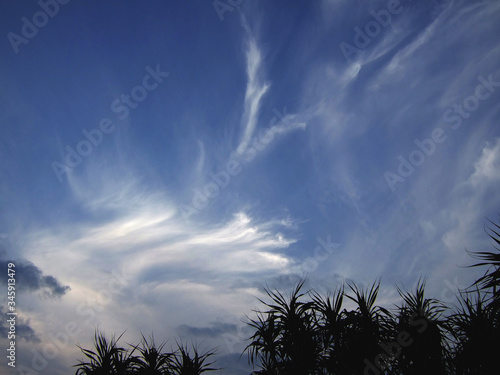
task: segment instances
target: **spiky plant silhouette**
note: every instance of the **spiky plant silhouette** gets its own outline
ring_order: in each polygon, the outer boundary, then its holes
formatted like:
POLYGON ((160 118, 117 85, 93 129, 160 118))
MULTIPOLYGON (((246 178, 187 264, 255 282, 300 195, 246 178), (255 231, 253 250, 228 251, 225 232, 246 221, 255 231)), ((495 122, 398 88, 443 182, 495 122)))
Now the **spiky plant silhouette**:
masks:
POLYGON ((171 360, 169 368, 172 375, 199 375, 206 372, 218 370, 218 368, 211 367, 216 361, 208 362, 209 358, 215 355, 216 350, 208 350, 201 353, 196 346, 192 345, 192 354, 188 347, 188 346, 178 342, 177 346, 177 350, 171 360))
POLYGON ((488 235, 493 241, 492 245, 496 252, 472 252, 472 256, 483 261, 470 266, 471 267, 488 266, 488 269, 485 274, 474 282, 473 286, 478 286, 483 291, 491 295, 492 299, 491 303, 498 310, 500 307, 500 248, 496 246, 500 246, 500 226, 490 220, 489 221, 493 226, 489 228, 485 228, 485 230, 488 235))
POLYGON ((116 351, 113 355, 113 368, 116 374, 125 375, 133 375, 137 374, 136 358, 133 355, 135 349, 134 347, 130 350, 116 351))
POLYGON ((170 374, 169 369, 170 362, 174 354, 170 353, 163 353, 163 349, 166 343, 164 342, 157 346, 152 335, 149 342, 142 334, 142 340, 140 346, 135 347, 140 355, 133 358, 135 370, 134 374, 141 375, 163 375, 170 374))
POLYGON ((261 312, 257 312, 257 318, 249 320, 248 325, 256 330, 250 338, 251 342, 244 350, 248 350, 248 358, 250 363, 255 366, 257 363, 261 370, 253 373, 258 374, 277 374, 281 356, 279 346, 279 337, 280 333, 276 325, 276 318, 271 312, 266 319, 266 314, 261 312))
POLYGON ((444 344, 444 337, 446 327, 441 317, 446 308, 441 302, 435 299, 425 298, 425 282, 420 279, 414 292, 404 291, 397 286, 398 292, 403 301, 403 305, 398 308, 398 313, 396 325, 393 330, 392 342, 398 342, 398 336, 403 331, 408 338, 405 342, 409 345, 400 345, 398 359, 395 363, 395 367, 399 373, 406 375, 427 374, 431 373, 444 374, 446 366, 446 348, 444 344))
POLYGON ((258 311, 259 316, 258 320, 253 320, 248 323, 257 330, 245 350, 248 350, 251 363, 260 363, 261 370, 254 373, 259 374, 286 374, 293 375, 298 374, 302 375, 315 374, 319 367, 321 347, 319 334, 313 312, 313 302, 304 302, 300 300, 306 293, 300 292, 305 281, 301 281, 296 286, 288 299, 278 291, 272 291, 268 288, 264 289, 272 302, 259 301, 269 309, 263 313, 258 311), (267 314, 267 319, 261 319, 262 314, 267 314))
POLYGON ((354 295, 345 294, 347 298, 355 302, 357 306, 355 310, 345 312, 343 338, 339 355, 343 360, 343 365, 339 372, 341 374, 351 375, 352 373, 361 374, 366 366, 365 361, 376 357, 380 352, 380 344, 387 341, 390 337, 391 319, 391 313, 386 309, 375 304, 380 286, 380 282, 376 282, 368 289, 364 290, 351 283, 348 285, 354 295))
POLYGON ((470 293, 461 292, 459 298, 459 304, 455 309, 455 313, 449 317, 448 321, 455 340, 455 348, 453 353, 456 375, 469 374, 485 374, 495 368, 498 368, 498 356, 500 352, 500 324, 498 314, 494 306, 487 303, 487 297, 476 290, 475 297, 471 297, 470 293))
POLYGON ((336 291, 332 296, 328 294, 324 297, 315 291, 310 292, 313 302, 313 308, 315 312, 316 323, 319 328, 319 333, 322 347, 321 358, 321 367, 325 369, 328 373, 339 373, 343 367, 343 360, 339 354, 344 346, 345 335, 344 322, 345 312, 342 311, 342 307, 344 298, 344 288, 342 287, 336 291))
POLYGON ((87 359, 87 362, 81 361, 73 367, 77 367, 76 375, 199 375, 209 371, 219 370, 217 368, 211 367, 216 361, 207 362, 209 358, 215 354, 216 350, 208 350, 201 353, 196 346, 192 345, 192 354, 187 346, 178 343, 176 351, 171 353, 163 351, 165 344, 156 345, 153 337, 148 341, 143 334, 141 344, 135 346, 129 345, 128 350, 118 346, 118 342, 122 335, 117 338, 113 337, 108 341, 104 334, 96 330, 94 341, 94 350, 86 349, 78 346, 87 359), (135 351, 139 355, 134 355, 135 351))
POLYGON ((85 349, 78 345, 78 346, 87 359, 87 362, 81 361, 73 367, 77 367, 76 375, 121 375, 124 373, 119 371, 124 371, 121 365, 121 360, 128 360, 126 353, 126 349, 119 347, 117 343, 123 334, 116 338, 114 336, 108 341, 103 333, 96 330, 94 337, 94 343, 95 351, 89 349, 85 349))

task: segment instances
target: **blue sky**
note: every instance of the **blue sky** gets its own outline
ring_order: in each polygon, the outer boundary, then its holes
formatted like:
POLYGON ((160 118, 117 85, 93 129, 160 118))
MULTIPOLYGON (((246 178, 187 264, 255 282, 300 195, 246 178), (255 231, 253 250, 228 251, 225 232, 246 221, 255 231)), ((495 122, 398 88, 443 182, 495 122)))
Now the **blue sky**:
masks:
MULTIPOLYGON (((394 284, 410 287, 426 276, 429 294, 451 304, 456 288, 469 285, 482 270, 459 268, 473 262, 465 250, 488 250, 490 246, 483 228, 487 218, 498 220, 500 176, 500 3, 493 1, 357 1, 337 0, 299 1, 202 1, 96 2, 0 1, 0 129, 0 263, 14 262, 18 268, 18 310, 17 366, 32 374, 66 374, 81 356, 76 344, 89 346, 95 327, 123 335, 127 342, 139 342, 140 334, 154 332, 157 341, 179 338, 219 348, 219 365, 227 367, 223 374, 249 374, 245 358, 237 360, 249 334, 243 321, 263 295, 262 284, 285 289, 307 274, 309 287, 331 291, 348 279, 365 286, 381 277, 380 303, 390 305, 397 301, 394 284)), ((7 346, 5 322, 0 326, 2 347, 7 346)), ((19 374, 7 367, 2 359, 2 372, 19 374)))

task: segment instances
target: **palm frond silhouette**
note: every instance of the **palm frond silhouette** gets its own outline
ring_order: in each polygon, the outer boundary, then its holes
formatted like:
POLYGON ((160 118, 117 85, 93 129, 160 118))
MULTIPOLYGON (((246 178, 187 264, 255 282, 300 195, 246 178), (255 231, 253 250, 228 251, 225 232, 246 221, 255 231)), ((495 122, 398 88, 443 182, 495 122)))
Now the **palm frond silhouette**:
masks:
POLYGON ((202 352, 199 352, 198 348, 192 345, 192 354, 186 344, 178 343, 177 346, 177 350, 172 358, 170 365, 170 370, 173 375, 199 375, 206 372, 218 370, 218 368, 209 367, 215 363, 215 361, 209 362, 209 358, 215 355, 216 351, 214 350, 210 350, 202 352))
MULTIPOLYGON (((447 309, 439 300, 425 298, 425 281, 420 280, 414 292, 404 291, 397 286, 397 290, 403 301, 403 305, 399 307, 398 315, 395 329, 392 331, 398 334, 401 332, 407 332, 412 342, 408 347, 402 347, 396 366, 403 374, 416 374, 429 373, 434 370, 437 373, 445 373, 446 361, 446 348, 444 344, 445 327, 444 323, 441 319, 441 314, 447 309)), ((392 338, 397 341, 397 336, 392 338)))
POLYGON ((305 302, 300 299, 307 294, 301 291, 305 281, 301 281, 295 287, 288 298, 278 291, 272 291, 267 287, 265 291, 271 301, 267 302, 260 300, 268 309, 264 312, 258 312, 258 319, 248 322, 257 331, 251 338, 251 342, 247 347, 248 352, 251 363, 260 363, 261 370, 257 374, 299 374, 306 375, 315 372, 319 365, 319 355, 321 348, 319 341, 320 336, 313 312, 313 301, 305 302), (263 319, 266 314, 267 318, 263 319))
POLYGON ((500 343, 498 339, 500 336, 500 323, 497 309, 492 305, 487 303, 487 296, 481 295, 478 288, 473 298, 470 293, 460 293, 459 300, 459 304, 455 309, 455 313, 449 317, 448 323, 455 340, 454 352, 453 355, 456 375, 469 374, 484 374, 498 366, 498 355, 500 352, 500 343))
POLYGON ((171 353, 162 353, 163 349, 166 343, 164 342, 157 346, 153 336, 152 336, 149 342, 142 334, 142 341, 140 346, 135 347, 140 355, 133 358, 134 370, 134 374, 141 375, 159 375, 170 374, 169 367, 170 362, 173 356, 171 353))
POLYGON ((500 247, 500 226, 490 220, 489 221, 492 227, 484 229, 493 242, 492 246, 498 252, 473 252, 473 258, 474 257, 483 261, 470 266, 471 267, 488 266, 488 269, 485 274, 474 282, 473 286, 479 286, 482 291, 490 292, 493 299, 492 303, 496 306, 498 310, 500 302, 500 247))
POLYGON ((123 334, 117 338, 113 337, 108 341, 103 333, 96 330, 94 337, 94 343, 95 351, 78 346, 87 359, 87 362, 82 361, 73 367, 77 367, 76 375, 110 375, 119 374, 117 367, 117 359, 122 359, 123 355, 126 350, 124 348, 118 347, 117 343, 123 334))

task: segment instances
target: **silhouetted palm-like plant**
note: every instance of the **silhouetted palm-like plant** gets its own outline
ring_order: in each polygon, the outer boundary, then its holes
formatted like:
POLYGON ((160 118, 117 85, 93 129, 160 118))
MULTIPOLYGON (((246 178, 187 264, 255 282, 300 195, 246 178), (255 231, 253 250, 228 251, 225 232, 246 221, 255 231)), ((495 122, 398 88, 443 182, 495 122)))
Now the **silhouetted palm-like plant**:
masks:
POLYGON ((113 363, 113 368, 116 374, 123 375, 133 375, 137 373, 136 359, 133 355, 135 348, 131 348, 133 349, 129 351, 123 350, 114 352, 112 359, 113 363))
POLYGON ((215 363, 215 361, 207 362, 208 359, 213 356, 216 352, 215 350, 210 350, 200 353, 197 348, 193 345, 192 348, 193 353, 191 354, 188 347, 182 344, 178 344, 177 350, 171 360, 169 366, 171 374, 176 375, 199 375, 206 372, 218 370, 218 368, 209 367, 215 363))
POLYGON ((247 351, 249 361, 253 366, 257 365, 262 370, 253 372, 253 374, 266 375, 278 374, 278 366, 281 357, 279 345, 279 338, 280 332, 276 324, 276 318, 272 313, 267 316, 261 312, 257 312, 257 318, 249 320, 248 325, 255 329, 254 334, 250 337, 251 343, 244 349, 247 351))
POLYGON ((253 364, 260 359, 262 370, 259 374, 271 373, 292 375, 296 374, 305 375, 317 373, 319 368, 321 348, 319 333, 316 324, 313 312, 313 302, 304 302, 300 300, 305 294, 300 291, 305 281, 301 281, 294 289, 287 300, 279 291, 271 291, 266 288, 266 293, 272 301, 268 303, 260 300, 269 310, 263 312, 268 315, 266 320, 251 321, 250 325, 256 328, 256 333, 250 338, 252 341, 245 350, 249 350, 249 355, 253 364))
POLYGON ((140 346, 136 347, 141 356, 134 357, 135 370, 135 374, 140 375, 166 375, 170 374, 169 369, 169 365, 173 354, 169 353, 163 353, 162 351, 165 345, 165 341, 157 347, 153 336, 149 342, 142 334, 142 341, 140 346))
POLYGON ((95 331, 94 350, 86 349, 78 346, 87 358, 87 362, 82 361, 73 367, 78 367, 75 375, 199 375, 209 371, 219 370, 210 366, 216 363, 206 361, 215 354, 215 350, 207 351, 200 353, 196 347, 192 346, 192 354, 186 346, 179 344, 175 353, 166 353, 162 351, 166 343, 156 346, 153 336, 149 342, 143 335, 141 345, 134 346, 130 345, 130 351, 118 346, 118 341, 123 334, 108 341, 102 333, 95 331), (132 355, 136 350, 140 354, 136 356, 132 355))
POLYGON ((77 367, 76 375, 122 375, 117 372, 117 359, 122 358, 122 354, 127 351, 123 348, 118 347, 117 343, 123 334, 116 338, 112 337, 110 341, 106 339, 105 335, 96 330, 94 338, 94 350, 85 349, 80 346, 78 346, 87 359, 87 362, 82 361, 73 367, 77 367))
POLYGON ((492 245, 497 252, 472 252, 473 256, 483 261, 469 267, 489 266, 489 268, 485 274, 477 280, 475 281, 474 286, 479 286, 481 290, 491 294, 493 298, 492 304, 498 309, 500 304, 500 247, 496 247, 500 245, 500 226, 490 221, 493 226, 494 227, 486 229, 487 234, 494 242, 492 245))
POLYGON ((476 298, 472 299, 468 293, 460 293, 459 304, 454 314, 449 317, 449 322, 451 330, 455 339, 455 350, 454 355, 455 373, 458 375, 469 374, 488 374, 495 370, 498 370, 498 357, 500 353, 500 327, 498 315, 494 308, 491 304, 487 304, 486 297, 477 290, 476 298))
POLYGON ((389 339, 392 319, 389 311, 384 308, 374 305, 378 294, 380 283, 377 282, 372 285, 370 289, 362 290, 353 284, 349 284, 350 289, 355 295, 351 296, 346 293, 346 297, 358 304, 356 310, 345 312, 343 337, 337 354, 342 360, 343 365, 338 374, 362 374, 366 365, 366 360, 370 360, 376 357, 381 351, 379 345, 389 339))
POLYGON ((315 315, 320 336, 322 349, 321 358, 321 366, 328 374, 340 373, 343 361, 339 354, 343 345, 343 340, 345 339, 344 328, 344 313, 342 309, 344 294, 343 286, 331 296, 327 294, 325 298, 316 292, 312 292, 311 295, 314 305, 315 315))
POLYGON ((411 292, 403 291, 397 286, 398 292, 403 300, 403 304, 399 309, 396 324, 393 331, 392 342, 397 343, 399 347, 395 368, 404 375, 428 374, 432 373, 444 375, 446 366, 446 348, 444 344, 445 325, 440 315, 445 311, 446 307, 439 300, 425 298, 425 281, 419 281, 415 291, 411 292), (405 339, 398 338, 403 332, 405 339))

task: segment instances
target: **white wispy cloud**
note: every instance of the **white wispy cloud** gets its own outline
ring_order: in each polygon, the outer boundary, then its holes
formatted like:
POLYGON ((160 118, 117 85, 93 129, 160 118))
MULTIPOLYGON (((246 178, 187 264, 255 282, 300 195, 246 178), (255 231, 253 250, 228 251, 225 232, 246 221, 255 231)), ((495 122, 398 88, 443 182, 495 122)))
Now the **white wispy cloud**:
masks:
POLYGON ((245 94, 244 111, 242 121, 243 134, 239 145, 237 148, 237 152, 241 154, 246 150, 257 126, 259 111, 262 97, 264 96, 270 87, 270 84, 262 82, 262 55, 257 45, 256 41, 253 37, 249 37, 247 44, 246 58, 247 62, 247 85, 245 94))
MULTIPOLYGON (((244 212, 238 212, 228 221, 218 224, 193 226, 186 224, 171 204, 166 194, 160 194, 133 182, 138 180, 127 174, 121 179, 102 179, 100 187, 83 178, 74 178, 71 185, 77 205, 100 218, 98 222, 91 223, 62 220, 56 227, 38 229, 26 235, 25 257, 34 261, 47 273, 53 272, 57 278, 72 288, 60 302, 56 310, 51 304, 35 302, 37 314, 30 314, 32 324, 42 335, 42 345, 48 345, 46 334, 54 327, 43 323, 49 310, 54 320, 64 323, 74 321, 82 332, 88 332, 98 325, 104 326, 108 332, 120 332, 134 326, 130 341, 136 341, 140 338, 138 330, 158 332, 166 327, 172 331, 179 324, 206 324, 217 315, 235 321, 253 304, 255 289, 233 287, 235 275, 248 284, 257 281, 261 276, 285 272, 294 261, 282 251, 297 241, 282 232, 294 228, 294 221, 288 218, 263 221, 244 212), (123 286, 109 293, 109 286, 116 274, 120 274, 126 280, 123 286), (129 188, 118 199, 112 193, 120 184, 129 188), (169 322, 163 326, 159 324, 168 314, 169 322)), ((77 358, 78 351, 73 347, 61 351, 60 360, 77 358)), ((80 334, 77 339, 81 344, 89 346, 88 338, 80 334)))
POLYGON ((484 184, 494 183, 500 180, 500 140, 498 137, 493 144, 488 143, 482 151, 481 157, 474 164, 474 173, 470 177, 468 181, 474 188, 484 184))

